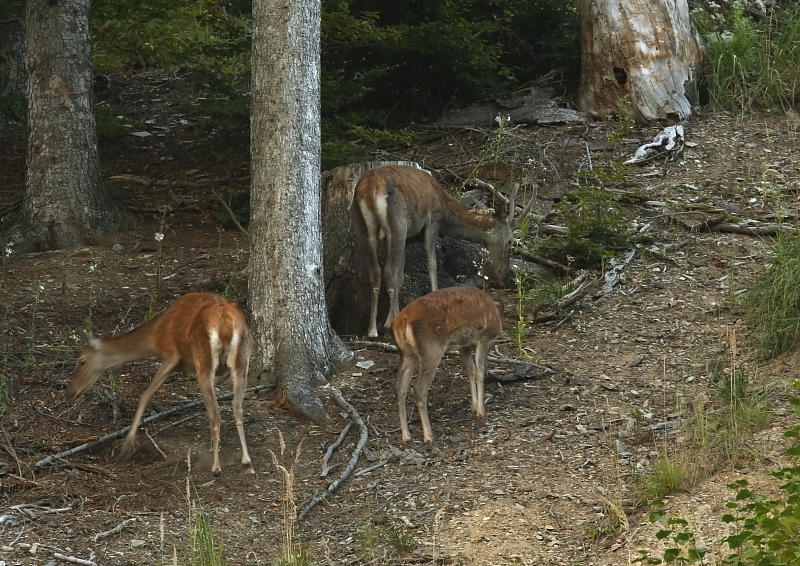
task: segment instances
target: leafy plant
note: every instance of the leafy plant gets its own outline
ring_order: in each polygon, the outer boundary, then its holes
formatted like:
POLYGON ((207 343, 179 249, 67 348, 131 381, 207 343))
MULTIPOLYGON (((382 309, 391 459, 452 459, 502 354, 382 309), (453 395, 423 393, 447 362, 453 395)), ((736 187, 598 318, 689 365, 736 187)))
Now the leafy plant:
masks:
POLYGON ((415 535, 413 531, 396 526, 392 526, 387 533, 387 540, 392 549, 400 553, 406 553, 411 551, 416 545, 415 535))
POLYGON ((780 107, 790 109, 797 101, 800 94, 800 52, 797 48, 797 38, 800 34, 800 6, 796 3, 769 4, 766 9, 766 17, 756 18, 745 12, 742 3, 736 3, 726 17, 726 29, 720 30, 720 26, 701 18, 697 19, 711 63, 705 78, 710 101, 713 106, 744 114, 761 108, 780 107))
POLYGON ((102 136, 109 138, 119 137, 126 134, 129 130, 126 126, 128 122, 123 118, 114 115, 111 108, 105 104, 97 104, 94 109, 96 122, 97 133, 102 136))
MULTIPOLYGON (((730 550, 721 563, 737 566, 793 566, 800 563, 800 466, 796 464, 800 453, 800 443, 796 443, 784 452, 795 462, 769 474, 781 481, 780 490, 783 496, 772 498, 754 492, 746 479, 740 479, 728 484, 728 488, 737 491, 734 500, 726 503, 725 507, 731 511, 721 517, 721 522, 737 527, 735 532, 722 538, 721 542, 730 550)), ((640 549, 634 563, 657 564, 703 564, 706 550, 697 546, 694 533, 687 528, 688 524, 685 519, 678 517, 667 518, 661 508, 650 513, 650 523, 663 522, 667 528, 658 531, 655 536, 659 540, 671 540, 674 545, 664 550, 662 557, 654 557, 649 549, 640 549)), ((785 437, 797 440, 800 436, 800 424, 794 424, 784 433, 785 437)), ((800 398, 794 397, 788 401, 794 406, 796 416, 800 418, 800 398)), ((663 502, 654 500, 653 505, 663 506, 663 502)))
POLYGON ((381 530, 369 518, 361 523, 357 529, 356 539, 359 545, 362 557, 366 561, 372 560, 377 558, 381 537, 381 530))
POLYGON ((224 566, 220 547, 215 541, 213 534, 211 517, 208 508, 196 497, 192 496, 190 477, 186 477, 186 498, 189 514, 190 535, 189 539, 190 561, 191 566, 224 566))
MULTIPOLYGON (((605 190, 595 184, 582 184, 578 190, 565 196, 556 206, 567 229, 567 235, 559 238, 555 237, 540 240, 536 247, 538 253, 552 257, 558 261, 567 264, 587 265, 600 262, 631 246, 631 237, 628 215, 620 203, 620 197, 605 190)), ((604 170, 593 174, 596 180, 599 175, 608 176, 608 172, 604 170)))
MULTIPOLYGON (((654 565, 665 564, 678 564, 682 565, 703 564, 707 550, 698 547, 694 533, 688 529, 688 522, 680 517, 667 517, 662 509, 657 509, 649 514, 648 519, 651 524, 660 523, 666 527, 656 532, 655 536, 657 540, 671 542, 672 546, 665 549, 660 557, 653 557, 650 550, 642 549, 637 551, 639 556, 631 561, 634 563, 641 563, 654 565)), ((653 505, 663 506, 663 502, 659 500, 654 500, 653 505)))

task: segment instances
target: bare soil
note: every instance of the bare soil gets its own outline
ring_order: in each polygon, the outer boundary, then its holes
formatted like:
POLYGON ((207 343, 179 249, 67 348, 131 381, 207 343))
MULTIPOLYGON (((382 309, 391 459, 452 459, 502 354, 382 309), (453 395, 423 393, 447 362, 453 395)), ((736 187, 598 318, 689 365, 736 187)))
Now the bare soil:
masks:
MULTIPOLYGON (((786 400, 795 371, 794 358, 757 363, 747 347, 748 332, 732 302, 768 262, 772 240, 744 234, 688 230, 685 223, 721 208, 738 217, 768 222, 777 201, 793 208, 800 193, 800 122, 793 116, 774 113, 741 120, 722 114, 704 114, 685 126, 691 146, 673 162, 658 161, 632 171, 618 188, 641 196, 626 206, 640 227, 649 224, 644 241, 611 293, 588 297, 550 324, 530 326, 520 347, 514 340, 516 292, 507 289, 505 329, 497 351, 504 358, 530 359, 539 370, 513 383, 488 382, 487 427, 476 427, 469 412, 469 389, 456 355, 445 359, 429 395, 436 448, 423 447, 417 418, 411 417, 414 446, 401 445, 393 387, 397 355, 374 348, 356 349, 361 359, 375 364, 335 376, 332 382, 368 423, 370 438, 357 470, 394 453, 387 465, 349 480, 295 525, 295 534, 319 564, 628 564, 638 547, 654 546, 646 508, 633 509, 632 498, 640 477, 661 454, 679 452, 687 437, 679 424, 690 406, 705 403, 713 411, 712 365, 730 363, 732 335, 736 337, 736 356, 754 374, 772 383, 773 423, 753 440, 752 452, 722 468, 688 493, 666 498, 669 511, 684 514, 709 548, 722 531, 717 520, 730 493, 724 484, 742 475, 770 490, 761 471, 783 461, 781 432, 792 420, 786 400), (393 529, 414 534, 415 549, 400 553, 387 540, 393 529), (384 538, 370 545, 367 524, 384 538), (621 525, 609 531, 610 519, 624 515, 621 525)), ((71 407, 63 398, 86 322, 99 335, 127 331, 186 291, 224 292, 246 309, 247 238, 233 228, 220 229, 218 194, 226 196, 248 187, 248 126, 200 116, 183 109, 194 95, 179 81, 156 74, 127 79, 112 102, 112 109, 150 137, 127 135, 101 144, 106 185, 137 225, 105 246, 4 257, 0 274, 2 346, 0 370, 8 376, 12 398, 2 418, 0 468, 0 559, 7 564, 52 565, 54 552, 107 565, 161 564, 188 563, 190 533, 187 496, 206 505, 227 564, 266 564, 275 560, 283 543, 282 479, 275 462, 294 470, 293 496, 298 508, 342 472, 359 436, 354 429, 331 459, 332 474, 320 479, 321 457, 348 421, 325 387, 319 390, 335 423, 323 428, 293 415, 271 395, 247 398, 245 425, 256 475, 250 478, 239 470, 239 445, 228 405, 223 408, 222 477, 211 477, 206 418, 201 408, 179 414, 140 430, 132 461, 115 462, 116 440, 68 458, 50 470, 29 471, 42 458, 127 426, 156 366, 151 360, 126 365, 71 407), (182 183, 146 187, 112 177, 132 175, 182 183), (158 207, 166 203, 174 209, 161 230, 158 207), (130 520, 119 533, 95 540, 96 535, 130 520), (153 236, 156 231, 165 233, 160 254, 153 236)), ((569 185, 571 172, 588 166, 586 147, 561 143, 570 138, 602 140, 614 124, 551 127, 521 126, 508 130, 503 152, 534 168, 545 200, 557 198, 569 185)), ((417 160, 450 182, 475 168, 490 131, 466 130, 427 133, 425 143, 411 149, 387 150, 381 158, 417 160)), ((0 131, 0 204, 13 210, 24 186, 24 128, 2 123, 0 131)), ((175 375, 154 399, 150 409, 157 412, 199 398, 192 376, 175 375)), ((635 127, 619 149, 590 153, 594 167, 628 156, 659 129, 635 127)), ((478 177, 502 182, 503 168, 480 167, 478 177)), ((513 370, 515 364, 491 362, 491 371, 513 370)))

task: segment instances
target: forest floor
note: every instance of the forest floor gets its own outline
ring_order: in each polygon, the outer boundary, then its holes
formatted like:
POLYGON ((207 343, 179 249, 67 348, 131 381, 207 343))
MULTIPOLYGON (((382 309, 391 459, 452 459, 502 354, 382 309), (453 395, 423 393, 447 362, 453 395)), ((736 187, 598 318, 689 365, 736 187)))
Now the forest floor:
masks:
MULTIPOLYGON (((720 209, 740 218, 768 221, 777 204, 795 207, 800 189, 800 123, 794 115, 769 113, 741 120, 726 114, 703 114, 685 126, 689 146, 678 159, 633 169, 620 188, 640 196, 625 206, 640 227, 649 223, 646 238, 610 293, 588 296, 549 324, 529 325, 521 343, 515 342, 517 291, 505 290, 506 330, 497 344, 501 358, 529 360, 544 370, 511 383, 487 382, 487 426, 474 425, 469 410, 469 389, 456 355, 445 357, 429 396, 436 449, 423 448, 417 419, 412 417, 413 447, 401 445, 393 386, 398 356, 375 348, 355 348, 367 368, 353 368, 331 380, 367 422, 370 436, 358 470, 393 453, 387 465, 350 479, 294 526, 294 534, 312 556, 312 564, 627 565, 639 547, 656 547, 646 505, 633 505, 643 476, 664 453, 673 457, 687 447, 689 434, 681 425, 692 411, 715 409, 714 371, 735 365, 769 386, 769 402, 776 415, 731 462, 722 461, 691 489, 665 498, 667 511, 684 516, 716 564, 715 542, 725 531, 718 519, 733 494, 725 484, 745 476, 760 490, 774 489, 763 472, 784 462, 782 431, 795 420, 787 402, 796 373, 794 356, 759 363, 747 346, 748 331, 734 302, 769 262, 772 239, 738 233, 688 230, 687 222, 720 209)), ((102 142, 101 155, 106 185, 137 226, 98 246, 35 254, 4 254, 0 276, 0 372, 7 377, 12 397, 0 423, 0 559, 7 564, 63 564, 53 553, 114 565, 189 563, 191 505, 204 504, 226 564, 270 564, 284 543, 283 483, 275 462, 293 469, 292 494, 298 507, 333 480, 344 468, 359 436, 354 429, 331 459, 332 474, 320 479, 321 457, 348 421, 323 387, 319 391, 334 422, 320 427, 290 413, 271 395, 247 397, 245 426, 256 475, 244 476, 229 406, 223 406, 222 477, 211 477, 206 417, 200 408, 154 423, 138 434, 136 453, 128 463, 115 462, 116 440, 31 473, 31 466, 42 458, 127 426, 156 366, 152 360, 125 365, 71 407, 63 397, 81 341, 78 331, 90 323, 95 335, 110 335, 137 325, 181 294, 192 291, 222 292, 246 308, 247 236, 219 225, 219 199, 247 190, 249 127, 191 112, 188 89, 176 78, 152 74, 126 80, 111 103, 112 111, 149 136, 126 135, 102 142), (123 174, 167 181, 161 186, 141 186, 123 174), (165 234, 160 252, 153 233, 165 234), (124 523, 119 533, 96 537, 124 523)), ((604 140, 615 124, 555 126, 508 127, 502 152, 530 165, 538 178, 544 207, 569 185, 572 172, 588 166, 586 147, 568 140, 604 140)), ((470 174, 495 132, 467 127, 456 131, 427 131, 423 145, 384 152, 380 159, 414 159, 450 182, 470 174)), ((13 206, 20 199, 24 181, 25 131, 21 125, 0 123, 0 204, 13 206)), ((192 377, 176 374, 155 396, 150 409, 160 411, 200 398, 192 377)), ((635 127, 618 148, 590 153, 593 167, 624 159, 659 130, 635 127)), ((502 174, 479 167, 478 177, 500 183, 502 174)), ((514 369, 507 361, 492 361, 489 370, 514 369)))

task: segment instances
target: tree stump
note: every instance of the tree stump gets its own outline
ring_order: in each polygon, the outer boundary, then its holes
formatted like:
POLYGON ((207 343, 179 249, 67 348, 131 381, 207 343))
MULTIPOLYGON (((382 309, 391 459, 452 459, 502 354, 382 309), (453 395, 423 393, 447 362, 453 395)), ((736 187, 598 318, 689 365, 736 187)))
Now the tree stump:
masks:
POLYGON ((581 40, 582 63, 578 101, 579 108, 594 118, 602 120, 621 111, 625 105, 637 123, 645 124, 660 120, 684 121, 690 117, 692 104, 698 104, 697 84, 699 71, 707 61, 699 36, 690 21, 687 0, 580 0, 581 40))

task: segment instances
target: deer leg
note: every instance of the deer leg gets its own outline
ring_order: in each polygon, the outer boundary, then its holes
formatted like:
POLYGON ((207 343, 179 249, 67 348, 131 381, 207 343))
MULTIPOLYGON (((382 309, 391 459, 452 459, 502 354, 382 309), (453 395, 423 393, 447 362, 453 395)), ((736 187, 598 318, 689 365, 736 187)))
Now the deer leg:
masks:
POLYGON ((425 227, 424 242, 424 246, 426 251, 427 261, 427 270, 429 275, 431 286, 431 292, 438 290, 437 264, 436 249, 437 234, 438 229, 429 222, 425 227))
POLYGON ((374 338, 378 337, 376 322, 379 296, 381 284, 381 271, 378 258, 378 241, 377 234, 371 229, 368 237, 369 247, 369 274, 372 293, 370 309, 370 318, 368 330, 368 337, 374 338))
POLYGON ((442 344, 442 348, 436 347, 428 349, 421 354, 421 360, 419 373, 413 387, 416 404, 423 429, 423 438, 425 443, 429 444, 433 443, 433 436, 428 414, 427 395, 442 357, 445 354, 446 344, 442 344))
POLYGON ((177 366, 181 358, 177 354, 166 360, 164 360, 157 370, 151 383, 142 395, 140 399, 134 419, 123 443, 118 460, 125 460, 129 458, 133 451, 135 443, 135 436, 139 426, 144 410, 155 393, 164 383, 169 375, 177 366))
POLYGON ((390 301, 390 306, 386 321, 384 324, 384 332, 389 331, 392 322, 394 318, 399 312, 399 296, 402 286, 404 274, 405 244, 405 234, 399 234, 393 235, 387 234, 387 257, 384 269, 384 278, 390 301))
POLYGON ((472 347, 465 347, 459 350, 461 359, 470 384, 471 400, 471 409, 476 420, 479 420, 479 412, 482 416, 478 400, 478 395, 476 379, 476 369, 472 354, 472 347))
POLYGON ((228 365, 232 383, 233 394, 232 407, 242 451, 242 468, 245 473, 254 473, 246 442, 243 421, 243 403, 245 392, 249 361, 245 353, 236 352, 234 355, 229 355, 228 365))
POLYGON ((484 389, 484 382, 487 365, 487 358, 491 345, 491 341, 487 340, 482 340, 476 345, 475 352, 475 370, 474 374, 475 388, 475 393, 473 397, 473 412, 476 418, 481 424, 485 424, 484 389))
POLYGON ((403 353, 400 367, 397 376, 395 384, 395 388, 398 405, 402 441, 406 443, 410 442, 411 438, 408 426, 406 408, 405 402, 409 386, 415 370, 419 362, 414 355, 407 354, 403 353))
POLYGON ((220 410, 213 388, 217 362, 217 352, 211 352, 210 360, 205 360, 206 364, 201 364, 197 356, 195 356, 195 361, 198 383, 209 421, 211 441, 210 446, 210 451, 213 455, 212 474, 218 477, 221 473, 221 469, 219 461, 220 410))

